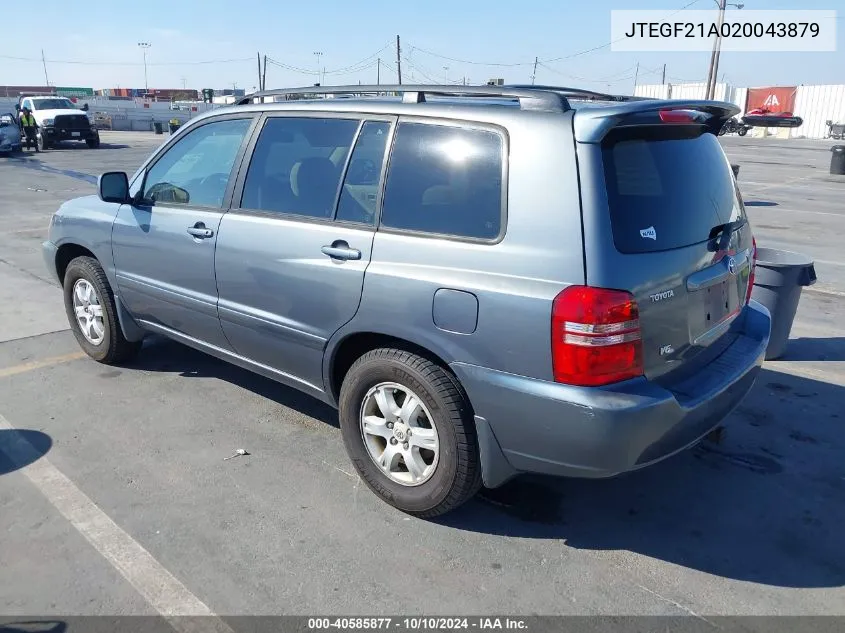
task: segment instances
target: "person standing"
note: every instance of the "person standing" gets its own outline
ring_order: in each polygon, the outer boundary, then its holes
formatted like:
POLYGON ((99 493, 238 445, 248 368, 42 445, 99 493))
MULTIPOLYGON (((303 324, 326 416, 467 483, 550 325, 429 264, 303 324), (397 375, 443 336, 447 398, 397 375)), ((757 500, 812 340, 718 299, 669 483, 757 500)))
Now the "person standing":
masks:
POLYGON ((36 152, 40 151, 38 146, 37 135, 37 122, 28 107, 23 107, 20 119, 20 125, 26 139, 26 148, 29 149, 31 144, 33 145, 36 152))

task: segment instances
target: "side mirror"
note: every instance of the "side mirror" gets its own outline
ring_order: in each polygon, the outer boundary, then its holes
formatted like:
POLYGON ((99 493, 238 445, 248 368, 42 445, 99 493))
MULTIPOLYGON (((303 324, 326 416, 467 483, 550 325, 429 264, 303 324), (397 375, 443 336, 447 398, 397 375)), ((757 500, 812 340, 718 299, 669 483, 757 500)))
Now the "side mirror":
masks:
POLYGON ((105 202, 119 203, 121 204, 129 202, 129 186, 127 174, 124 172, 107 172, 98 177, 98 194, 101 200, 105 202))
POLYGON ((89 105, 90 104, 86 103, 82 105, 82 110, 87 112, 88 110, 89 112, 89 105))
POLYGON ((20 103, 16 103, 15 105, 15 109, 18 113, 21 109, 20 103))

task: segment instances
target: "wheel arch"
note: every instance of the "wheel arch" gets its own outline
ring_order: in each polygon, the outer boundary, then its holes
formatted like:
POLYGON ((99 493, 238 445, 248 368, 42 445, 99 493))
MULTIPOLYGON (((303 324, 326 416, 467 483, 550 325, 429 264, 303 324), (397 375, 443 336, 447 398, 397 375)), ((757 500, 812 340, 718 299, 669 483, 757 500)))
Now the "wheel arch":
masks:
POLYGON ((327 395, 331 398, 333 406, 337 404, 343 379, 355 360, 371 350, 383 347, 391 347, 415 353, 437 364, 450 374, 458 385, 463 388, 458 378, 448 365, 453 356, 448 350, 423 342, 402 334, 375 330, 348 332, 329 341, 323 364, 323 376, 327 395))
MULTIPOLYGON (((97 261, 100 266, 106 268, 94 252, 85 246, 74 242, 65 242, 57 248, 54 265, 59 282, 63 285, 66 272, 71 261, 78 257, 89 257, 97 261)), ((129 314, 122 302, 116 288, 111 288, 114 297, 116 310, 119 323, 124 336, 129 342, 141 341, 147 333, 135 322, 133 317, 129 314)))

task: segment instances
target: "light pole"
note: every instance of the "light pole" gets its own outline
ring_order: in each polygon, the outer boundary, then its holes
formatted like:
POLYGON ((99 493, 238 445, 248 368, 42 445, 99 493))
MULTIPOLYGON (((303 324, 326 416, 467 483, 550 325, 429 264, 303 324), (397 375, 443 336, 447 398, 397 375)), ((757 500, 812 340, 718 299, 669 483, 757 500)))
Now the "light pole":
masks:
POLYGON ((743 3, 729 3, 724 0, 714 0, 719 8, 718 31, 711 55, 711 59, 707 82, 705 99, 711 100, 715 98, 715 89, 717 81, 721 44, 721 29, 724 22, 724 15, 726 6, 732 6, 740 10, 745 7, 743 3))
POLYGON ((150 48, 151 44, 147 42, 138 42, 138 46, 142 49, 143 54, 144 66, 145 87, 145 91, 148 95, 149 92, 147 74, 146 54, 146 50, 150 48))
POLYGON ((323 54, 321 51, 316 51, 313 53, 316 58, 317 62, 317 79, 319 84, 322 85, 321 74, 321 58, 323 54))

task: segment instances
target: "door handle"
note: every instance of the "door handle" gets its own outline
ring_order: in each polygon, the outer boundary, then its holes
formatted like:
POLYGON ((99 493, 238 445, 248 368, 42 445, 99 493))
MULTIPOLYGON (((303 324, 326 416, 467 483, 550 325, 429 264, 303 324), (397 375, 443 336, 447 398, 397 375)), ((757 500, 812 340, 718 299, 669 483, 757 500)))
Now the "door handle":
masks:
POLYGON ((350 248, 347 242, 340 240, 342 241, 336 241, 329 245, 323 246, 320 251, 333 259, 344 260, 361 260, 361 252, 356 249, 350 248))
POLYGON ((195 238, 200 239, 204 239, 212 237, 214 234, 213 230, 206 228, 203 222, 198 222, 193 226, 188 228, 187 233, 195 238))

